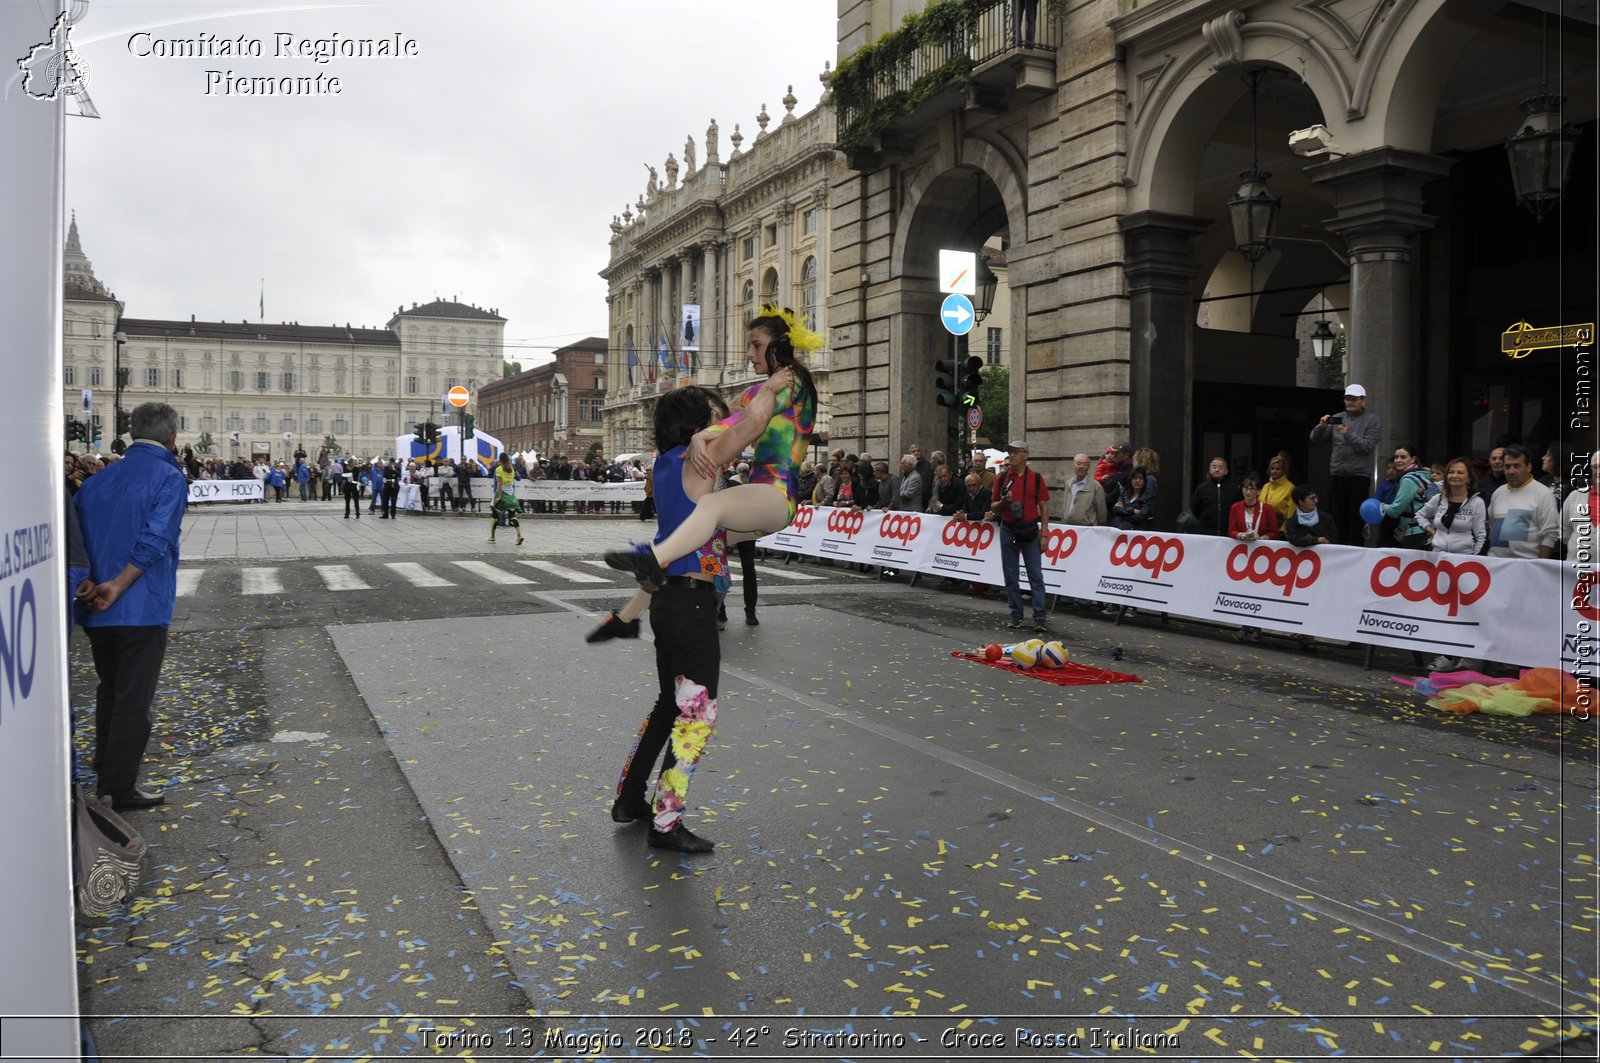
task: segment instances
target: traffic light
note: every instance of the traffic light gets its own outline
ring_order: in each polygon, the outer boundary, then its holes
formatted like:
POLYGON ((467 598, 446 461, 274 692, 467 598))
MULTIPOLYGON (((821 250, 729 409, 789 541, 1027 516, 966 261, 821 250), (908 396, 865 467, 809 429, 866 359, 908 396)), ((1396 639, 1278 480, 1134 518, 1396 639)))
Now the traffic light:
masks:
POLYGON ((91 443, 103 439, 102 433, 103 429, 102 418, 98 415, 93 415, 89 423, 89 433, 85 441, 91 443))
POLYGON ((83 429, 77 419, 69 416, 65 421, 65 439, 68 444, 77 441, 81 438, 83 429))
POLYGON ((438 438, 438 425, 430 420, 424 423, 424 442, 431 444, 437 442, 438 438))
POLYGON ((949 408, 959 408, 960 398, 958 370, 960 363, 955 359, 943 359, 935 361, 935 370, 939 374, 936 378, 936 400, 939 406, 949 408))
POLYGON ((969 409, 978 405, 980 392, 982 385, 982 370, 984 363, 980 357, 972 356, 966 359, 961 389, 962 406, 969 409))
POLYGON ((463 438, 474 438, 474 431, 475 417, 471 414, 463 414, 463 438))
POLYGON ((116 413, 116 436, 120 436, 131 433, 131 412, 127 411, 120 411, 116 413))
POLYGON ((422 422, 416 422, 413 427, 413 433, 418 442, 427 442, 426 428, 426 424, 422 422))

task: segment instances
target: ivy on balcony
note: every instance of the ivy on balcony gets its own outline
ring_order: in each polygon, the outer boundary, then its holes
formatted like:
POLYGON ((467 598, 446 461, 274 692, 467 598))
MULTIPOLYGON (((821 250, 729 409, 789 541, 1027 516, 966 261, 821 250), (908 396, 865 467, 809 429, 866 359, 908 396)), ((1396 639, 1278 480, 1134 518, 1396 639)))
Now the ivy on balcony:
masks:
POLYGON ((861 48, 838 65, 829 84, 838 118, 840 147, 847 151, 862 146, 904 115, 949 86, 969 84, 975 61, 966 42, 974 36, 980 14, 996 5, 996 0, 936 0, 922 10, 906 15, 898 29, 861 48))

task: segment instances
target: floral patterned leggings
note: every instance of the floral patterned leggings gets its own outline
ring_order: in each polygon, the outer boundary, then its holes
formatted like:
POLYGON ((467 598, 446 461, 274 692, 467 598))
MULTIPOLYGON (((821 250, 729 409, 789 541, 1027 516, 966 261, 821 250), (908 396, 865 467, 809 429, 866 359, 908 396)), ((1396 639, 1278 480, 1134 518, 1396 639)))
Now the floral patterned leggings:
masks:
POLYGON ((664 832, 672 830, 684 814, 690 780, 715 731, 717 719, 716 687, 720 665, 720 650, 716 629, 716 596, 710 583, 699 583, 690 588, 669 584, 651 598, 651 626, 655 638, 660 696, 637 734, 618 782, 617 795, 644 798, 649 776, 658 758, 662 758, 662 769, 653 806, 653 829, 664 832))

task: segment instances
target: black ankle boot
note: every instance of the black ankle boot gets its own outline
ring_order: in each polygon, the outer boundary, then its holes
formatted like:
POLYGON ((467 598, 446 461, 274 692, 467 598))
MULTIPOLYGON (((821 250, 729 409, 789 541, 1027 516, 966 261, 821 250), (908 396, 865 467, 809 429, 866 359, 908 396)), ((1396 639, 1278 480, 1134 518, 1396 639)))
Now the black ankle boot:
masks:
POLYGON ((700 854, 712 852, 715 848, 715 843, 696 835, 686 827, 681 820, 669 831, 662 832, 652 828, 649 832, 649 847, 670 850, 687 854, 700 854))
POLYGON ((653 812, 652 805, 642 797, 626 795, 621 795, 615 801, 611 810, 611 818, 618 823, 630 823, 650 818, 653 812))
POLYGON ((666 576, 651 550, 647 547, 640 550, 606 552, 602 557, 609 567, 632 574, 643 589, 650 593, 658 592, 665 583, 666 576))
POLYGON ((636 619, 624 623, 614 611, 608 613, 603 622, 585 637, 585 641, 592 644, 619 638, 638 639, 640 634, 640 620, 636 619))

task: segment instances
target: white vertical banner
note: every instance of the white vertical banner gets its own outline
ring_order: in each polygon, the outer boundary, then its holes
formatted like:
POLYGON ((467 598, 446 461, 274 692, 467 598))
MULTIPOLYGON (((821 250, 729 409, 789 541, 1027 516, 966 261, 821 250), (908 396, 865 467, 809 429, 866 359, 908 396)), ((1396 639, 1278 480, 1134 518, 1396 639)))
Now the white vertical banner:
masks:
POLYGON ((4 492, 0 492, 0 807, 1 891, 8 915, 0 926, 0 1022, 0 1041, 8 1058, 78 1057, 76 980, 70 859, 64 507, 62 342, 64 217, 63 212, 64 129, 70 31, 58 3, 8 4, 0 24, 0 138, 9 161, 0 211, 0 374, 13 383, 8 412, 14 421, 4 492))

